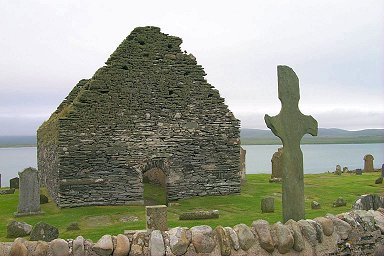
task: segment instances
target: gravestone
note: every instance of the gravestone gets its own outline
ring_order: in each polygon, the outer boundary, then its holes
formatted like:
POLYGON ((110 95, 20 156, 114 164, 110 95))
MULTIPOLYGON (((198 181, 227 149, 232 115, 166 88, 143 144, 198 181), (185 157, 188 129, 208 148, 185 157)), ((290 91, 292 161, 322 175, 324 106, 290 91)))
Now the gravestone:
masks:
POLYGON ((272 173, 271 178, 282 178, 282 159, 283 149, 284 148, 280 147, 277 152, 274 153, 271 160, 272 166, 272 173))
POLYGON ((19 197, 19 201, 17 213, 15 213, 15 216, 19 216, 32 215, 41 214, 40 207, 40 189, 38 177, 38 171, 34 168, 29 167, 21 172, 19 172, 20 182, 19 197))
POLYGON ((341 175, 342 171, 341 170, 341 166, 340 165, 336 165, 335 175, 336 174, 337 175, 341 175))
POLYGON ((282 105, 280 113, 276 116, 272 117, 265 115, 265 120, 267 127, 271 129, 273 133, 282 140, 284 151, 282 158, 282 193, 283 217, 284 223, 290 219, 296 220, 305 219, 304 202, 304 185, 303 162, 303 156, 300 146, 300 142, 303 136, 308 133, 314 136, 317 136, 318 126, 317 121, 311 116, 303 115, 300 111, 298 105, 300 97, 299 86, 299 81, 294 71, 289 66, 277 66, 278 76, 278 95, 282 105))
POLYGON ((241 147, 240 148, 240 172, 239 170, 240 176, 241 184, 245 184, 246 182, 246 150, 241 147))
POLYGON ((362 175, 362 169, 356 169, 355 173, 356 171, 356 175, 362 175))
POLYGON ((157 205, 153 206, 146 206, 146 226, 147 230, 157 230, 164 231, 168 230, 167 219, 167 206, 163 205, 157 205))
POLYGON ((368 154, 364 156, 364 172, 370 172, 374 171, 374 168, 373 163, 374 157, 370 154, 368 154))
POLYGON ((348 173, 349 171, 348 167, 343 167, 343 173, 348 173))
POLYGON ((384 177, 384 164, 382 164, 381 173, 381 177, 384 177))
POLYGON ((0 174, 0 189, 1 187, 1 172, 0 174))
POLYGON ((13 189, 11 188, 15 189, 19 189, 19 178, 17 177, 10 179, 10 188, 13 189))
POLYGON ((274 197, 265 197, 267 198, 262 198, 261 201, 261 209, 262 213, 273 213, 274 211, 274 197))

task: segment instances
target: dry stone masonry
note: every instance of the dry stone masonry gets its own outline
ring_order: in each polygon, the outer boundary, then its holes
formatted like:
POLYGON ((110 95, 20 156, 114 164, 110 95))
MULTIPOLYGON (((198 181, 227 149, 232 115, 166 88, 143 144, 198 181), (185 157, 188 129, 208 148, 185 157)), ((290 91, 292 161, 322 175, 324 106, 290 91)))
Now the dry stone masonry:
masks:
POLYGON ((168 201, 197 196, 240 193, 240 147, 239 122, 225 104, 218 91, 206 81, 204 69, 198 65, 194 56, 181 51, 180 46, 182 39, 162 33, 158 27, 140 27, 135 29, 119 46, 103 66, 89 80, 81 80, 73 89, 52 115, 38 130, 38 167, 42 181, 47 187, 52 197, 60 207, 70 207, 86 205, 109 205, 143 203, 143 175, 154 167, 163 170, 168 201))
POLYGON ((320 256, 331 255, 382 255, 384 239, 384 209, 380 208, 376 211, 355 210, 335 216, 328 214, 324 217, 320 217, 313 219, 295 221, 291 220, 284 224, 279 222, 271 224, 264 220, 256 220, 250 226, 239 224, 232 227, 226 227, 218 226, 214 229, 209 226, 203 225, 190 228, 176 227, 172 228, 167 231, 154 230, 138 231, 115 236, 109 235, 104 235, 95 243, 80 236, 75 239, 64 240, 57 238, 49 242, 39 241, 33 242, 18 238, 13 242, 0 243, 0 255, 4 256, 17 255, 50 255, 54 256, 63 255, 85 256, 110 255, 164 255, 177 256, 186 255, 190 256, 199 255, 225 256, 284 255, 316 255, 320 256))

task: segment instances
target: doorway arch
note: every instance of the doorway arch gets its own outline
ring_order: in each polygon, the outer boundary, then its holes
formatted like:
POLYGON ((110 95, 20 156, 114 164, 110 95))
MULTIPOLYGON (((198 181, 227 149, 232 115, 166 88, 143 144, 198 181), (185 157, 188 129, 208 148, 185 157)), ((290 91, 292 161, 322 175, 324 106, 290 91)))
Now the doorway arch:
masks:
POLYGON ((163 204, 168 205, 168 192, 169 170, 169 162, 165 159, 151 159, 146 162, 141 168, 141 172, 143 185, 143 197, 145 205, 158 204, 163 204), (153 196, 157 197, 150 200, 149 196, 153 196), (163 199, 159 198, 158 197, 164 197, 163 199))

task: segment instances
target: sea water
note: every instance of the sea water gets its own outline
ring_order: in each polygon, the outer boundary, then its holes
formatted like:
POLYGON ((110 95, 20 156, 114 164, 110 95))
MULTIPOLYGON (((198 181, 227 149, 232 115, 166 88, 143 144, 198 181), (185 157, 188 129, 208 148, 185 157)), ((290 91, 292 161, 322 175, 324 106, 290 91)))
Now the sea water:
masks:
MULTIPOLYGON (((384 162, 384 143, 376 144, 312 144, 300 145, 303 152, 304 170, 305 173, 314 173, 331 172, 335 170, 336 165, 343 167, 347 167, 351 170, 365 167, 363 158, 367 154, 372 154, 374 157, 374 168, 380 168, 384 162)), ((18 172, 28 167, 37 167, 36 147, 23 147, 19 148, 0 148, 0 164, 1 186, 9 186, 9 179, 18 176, 18 172)), ((246 156, 246 165, 247 173, 271 173, 271 160, 273 153, 277 151, 279 145, 243 145, 242 147, 247 151, 246 156)))

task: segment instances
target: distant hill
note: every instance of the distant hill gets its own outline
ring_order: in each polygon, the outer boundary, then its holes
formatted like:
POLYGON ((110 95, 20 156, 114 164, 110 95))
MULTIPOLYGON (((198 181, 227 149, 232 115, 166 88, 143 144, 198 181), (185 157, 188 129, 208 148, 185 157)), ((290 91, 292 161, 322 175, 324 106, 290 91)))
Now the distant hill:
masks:
MULTIPOLYGON (((348 144, 373 143, 384 143, 384 129, 369 129, 357 131, 350 131, 339 129, 333 128, 329 129, 323 128, 319 128, 318 132, 318 136, 314 137, 308 134, 304 136, 301 142, 303 144, 348 144)), ((270 130, 252 129, 241 129, 241 140, 242 144, 259 144, 263 145, 268 144, 281 144, 280 139, 273 135, 273 134, 270 130)))
MULTIPOLYGON (((384 129, 369 129, 357 131, 350 131, 333 128, 331 129, 319 128, 318 136, 314 137, 310 135, 305 135, 302 140, 301 144, 350 144, 373 143, 384 143, 384 129)), ((270 130, 252 129, 241 129, 240 136, 241 134, 241 141, 243 145, 249 145, 253 144, 258 145, 281 144, 280 139, 273 135, 270 130)), ((32 146, 36 146, 36 136, 0 136, 0 147, 11 147, 32 146)))
POLYGON ((0 136, 0 147, 13 147, 32 146, 36 146, 36 136, 0 136))

